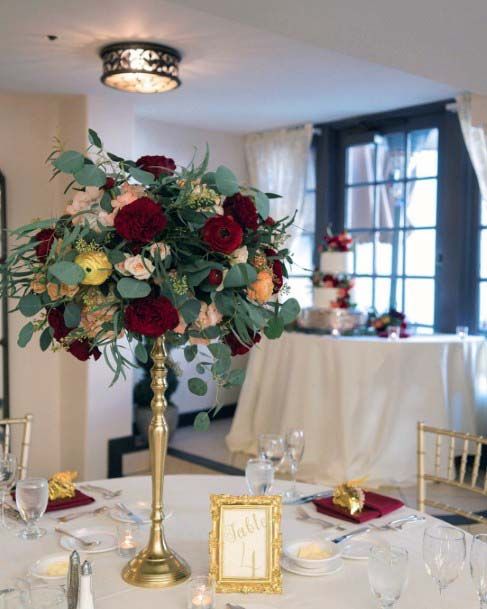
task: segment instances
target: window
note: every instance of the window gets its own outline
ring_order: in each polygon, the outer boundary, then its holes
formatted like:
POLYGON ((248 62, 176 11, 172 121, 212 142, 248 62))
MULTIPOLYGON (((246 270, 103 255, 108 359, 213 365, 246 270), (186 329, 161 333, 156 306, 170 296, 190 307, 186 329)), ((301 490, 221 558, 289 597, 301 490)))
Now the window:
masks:
POLYGON ((312 148, 309 155, 306 180, 304 206, 300 216, 295 219, 300 230, 292 246, 293 264, 290 270, 288 283, 291 296, 297 299, 303 309, 312 305, 312 289, 311 276, 313 269, 313 254, 315 247, 316 178, 316 165, 314 149, 312 148))
POLYGON ((404 130, 375 135, 372 142, 345 146, 345 179, 344 190, 345 212, 345 228, 352 234, 355 244, 355 263, 354 274, 356 278, 355 299, 360 308, 367 309, 372 306, 380 313, 392 307, 405 312, 410 323, 429 329, 434 327, 438 154, 438 128, 404 130))
POLYGON ((479 307, 478 326, 480 331, 487 332, 487 200, 481 200, 480 223, 480 265, 479 300, 479 307))

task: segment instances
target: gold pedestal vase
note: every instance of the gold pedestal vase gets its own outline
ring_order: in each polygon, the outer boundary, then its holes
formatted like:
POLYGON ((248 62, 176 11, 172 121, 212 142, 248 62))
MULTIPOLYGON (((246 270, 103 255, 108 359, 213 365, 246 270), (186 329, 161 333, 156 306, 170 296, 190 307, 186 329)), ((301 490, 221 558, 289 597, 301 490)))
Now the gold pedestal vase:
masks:
POLYGON ((151 387, 154 393, 151 405, 153 415, 149 428, 148 436, 150 455, 152 483, 152 506, 150 535, 148 545, 131 560, 122 571, 122 576, 125 582, 137 586, 149 588, 163 588, 170 587, 183 582, 190 577, 190 566, 172 550, 168 546, 164 535, 163 514, 163 493, 164 469, 168 438, 168 428, 165 416, 165 412, 167 405, 165 394, 167 383, 166 379, 167 371, 166 366, 167 354, 164 337, 160 337, 155 340, 151 355, 154 363, 151 372, 151 387))

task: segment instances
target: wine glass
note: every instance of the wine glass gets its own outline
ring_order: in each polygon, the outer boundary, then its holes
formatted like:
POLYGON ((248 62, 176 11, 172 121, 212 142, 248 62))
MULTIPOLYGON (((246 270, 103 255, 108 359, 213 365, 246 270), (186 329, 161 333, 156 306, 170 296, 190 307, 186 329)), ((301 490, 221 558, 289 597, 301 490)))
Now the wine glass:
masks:
POLYGON ((272 463, 270 460, 258 458, 260 459, 251 459, 247 462, 246 469, 246 482, 250 494, 255 495, 265 495, 269 492, 274 480, 274 468, 272 463))
POLYGON ((487 609, 487 534, 479 534, 474 537, 472 544, 470 555, 470 569, 472 578, 476 587, 480 602, 480 609, 487 609))
POLYGON ((383 609, 393 609, 401 595, 406 583, 408 568, 408 553, 406 549, 394 546, 381 545, 372 547, 369 558, 368 569, 369 582, 372 592, 379 601, 379 606, 383 609))
POLYGON ((258 449, 259 455, 262 459, 266 459, 270 461, 277 472, 279 466, 283 459, 285 452, 285 442, 283 436, 278 434, 260 434, 258 437, 258 449))
POLYGON ((23 539, 36 539, 46 534, 46 530, 38 527, 37 522, 43 515, 47 507, 48 501, 48 480, 41 478, 28 478, 18 482, 16 488, 16 501, 18 509, 23 519, 26 523, 26 528, 20 531, 19 536, 23 539))
POLYGON ((440 599, 443 595, 443 592, 452 582, 456 580, 464 564, 466 556, 466 541, 464 532, 451 526, 443 525, 435 525, 426 529, 424 533, 423 544, 423 556, 427 572, 434 580, 439 587, 440 599))
POLYGON ((292 482, 290 489, 285 492, 283 497, 284 503, 293 501, 299 498, 299 494, 296 487, 296 480, 299 464, 303 456, 305 444, 304 439, 304 431, 300 429, 292 429, 287 432, 285 437, 286 449, 286 457, 289 462, 292 482))
POLYGON ((17 466, 17 460, 14 454, 6 453, 8 454, 0 454, 0 501, 1 505, 0 528, 9 528, 5 519, 5 504, 8 493, 12 488, 16 480, 17 466))

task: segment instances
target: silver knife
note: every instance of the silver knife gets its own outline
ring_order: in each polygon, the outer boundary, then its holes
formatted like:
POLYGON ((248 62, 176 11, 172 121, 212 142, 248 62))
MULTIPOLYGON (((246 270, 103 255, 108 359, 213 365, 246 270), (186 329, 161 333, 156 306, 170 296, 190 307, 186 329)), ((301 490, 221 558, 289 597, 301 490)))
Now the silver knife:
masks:
POLYGON ((333 491, 328 490, 301 497, 295 500, 286 503, 286 505, 297 505, 306 503, 316 500, 314 499, 327 498, 333 496, 333 491))
POLYGON ((120 502, 117 505, 124 513, 136 523, 140 525, 141 525, 145 524, 143 519, 141 517, 134 513, 129 509, 127 507, 124 503, 120 502))
POLYGON ((369 532, 372 528, 369 526, 365 526, 338 537, 331 540, 332 542, 337 543, 337 544, 359 535, 369 532))

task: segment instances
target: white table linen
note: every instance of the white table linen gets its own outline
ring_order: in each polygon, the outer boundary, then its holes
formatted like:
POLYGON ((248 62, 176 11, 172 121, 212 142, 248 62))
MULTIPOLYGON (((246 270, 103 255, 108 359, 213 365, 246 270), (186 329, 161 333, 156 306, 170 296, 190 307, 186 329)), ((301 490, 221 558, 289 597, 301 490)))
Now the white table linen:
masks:
POLYGON ((416 481, 416 424, 421 420, 431 425, 473 433, 478 430, 482 404, 487 398, 487 346, 484 338, 472 337, 462 340, 454 336, 443 335, 427 337, 419 336, 396 341, 365 337, 336 338, 298 333, 287 333, 278 341, 264 340, 252 350, 245 381, 230 432, 226 439, 229 451, 256 454, 258 433, 283 432, 295 427, 304 429, 306 445, 300 476, 307 481, 333 484, 367 475, 369 484, 410 486, 416 481))
MULTIPOLYGON (((334 575, 319 577, 304 577, 283 572, 283 595, 217 595, 217 609, 224 609, 226 602, 240 604, 249 609, 321 609, 326 606, 335 609, 374 609, 378 606, 370 591, 367 576, 367 561, 345 560, 343 569, 334 575)), ((209 493, 243 494, 245 490, 244 478, 221 476, 167 476, 165 486, 165 499, 175 514, 166 523, 167 536, 170 544, 189 561, 193 574, 205 574, 208 569, 208 534, 210 530, 209 493)), ((148 590, 129 586, 121 579, 120 572, 126 561, 113 552, 81 556, 93 561, 96 609, 186 609, 187 583, 166 590, 148 590)), ((402 532, 381 531, 369 534, 372 538, 385 540, 408 549, 410 557, 409 582, 399 605, 400 609, 428 609, 439 606, 438 592, 432 580, 426 573, 422 558, 422 540, 424 525, 408 525, 402 532)), ((12 583, 13 578, 25 576, 29 565, 46 554, 60 551, 59 536, 53 532, 55 523, 54 518, 63 512, 47 514, 41 524, 50 531, 44 538, 34 541, 21 541, 10 533, 0 530, 0 588, 12 583)), ((445 607, 474 609, 478 606, 474 589, 466 565, 458 579, 445 592, 445 607)), ((128 504, 133 501, 150 499, 150 479, 145 476, 97 482, 112 489, 124 488, 122 500, 128 504)), ((285 506, 282 526, 284 543, 295 539, 324 535, 323 529, 318 525, 301 522, 295 518, 295 508, 285 506)), ((106 515, 94 518, 81 518, 63 526, 70 530, 87 526, 103 526, 115 530, 117 524, 106 515)), ((386 517, 373 522, 379 524, 412 513, 409 508, 403 508, 386 517)), ((300 485, 301 492, 313 492, 320 489, 307 485, 300 485)), ((95 507, 114 504, 117 500, 106 501, 97 500, 95 507)), ((429 516, 428 523, 439 522, 429 516)), ((468 535, 468 547, 472 538, 468 535)))

